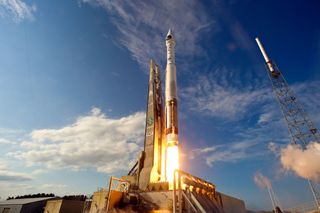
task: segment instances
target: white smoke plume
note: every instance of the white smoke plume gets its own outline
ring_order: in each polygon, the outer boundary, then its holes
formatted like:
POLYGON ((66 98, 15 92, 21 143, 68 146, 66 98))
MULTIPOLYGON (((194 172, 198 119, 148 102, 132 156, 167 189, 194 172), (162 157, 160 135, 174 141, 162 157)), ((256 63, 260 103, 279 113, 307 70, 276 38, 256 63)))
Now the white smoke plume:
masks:
POLYGON ((259 172, 256 172, 254 176, 254 181, 256 184, 258 186, 263 189, 265 188, 269 188, 271 187, 271 183, 269 179, 259 172))
POLYGON ((287 170, 292 170, 297 175, 306 179, 310 179, 315 181, 319 183, 320 181, 320 144, 315 142, 309 144, 304 151, 299 145, 289 145, 281 150, 281 156, 280 158, 282 166, 287 170))

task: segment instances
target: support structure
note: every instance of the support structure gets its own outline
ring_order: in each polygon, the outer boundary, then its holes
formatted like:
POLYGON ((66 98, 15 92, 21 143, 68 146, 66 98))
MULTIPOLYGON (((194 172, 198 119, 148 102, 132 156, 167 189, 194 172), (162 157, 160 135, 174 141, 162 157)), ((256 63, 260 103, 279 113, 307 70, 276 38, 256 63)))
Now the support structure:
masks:
POLYGON ((113 208, 122 198, 123 194, 128 192, 130 186, 130 182, 129 182, 126 180, 121 179, 114 177, 111 176, 110 179, 109 183, 109 187, 107 197, 106 212, 108 212, 108 210, 113 208))
MULTIPOLYGON (((283 75, 278 68, 274 62, 270 60, 263 47, 258 37, 256 41, 260 49, 265 60, 266 66, 268 71, 268 75, 271 81, 274 93, 280 106, 288 128, 288 130, 292 138, 292 143, 300 145, 303 150, 307 149, 308 144, 312 142, 320 143, 319 136, 318 132, 313 123, 309 118, 302 105, 298 100, 297 97, 290 88, 283 75)), ((320 202, 319 204, 320 195, 316 183, 311 180, 308 180, 311 191, 314 198, 317 209, 320 210, 320 202)))
POLYGON ((212 212, 217 213, 224 213, 221 195, 216 190, 216 186, 213 184, 198 177, 192 175, 186 172, 179 170, 174 171, 173 193, 173 213, 191 212, 200 213, 212 212))
POLYGON ((267 186, 268 193, 270 197, 272 203, 273 209, 275 213, 278 213, 281 208, 282 210, 280 202, 277 197, 275 193, 274 192, 272 185, 271 184, 267 186))
POLYGON ((158 65, 152 60, 150 60, 150 73, 148 93, 147 106, 146 117, 145 136, 144 149, 142 159, 143 157, 142 169, 139 175, 139 188, 143 190, 147 189, 148 185, 152 183, 158 182, 164 179, 164 154, 165 146, 163 138, 162 140, 163 129, 163 116, 162 95, 161 91, 160 70, 158 65))

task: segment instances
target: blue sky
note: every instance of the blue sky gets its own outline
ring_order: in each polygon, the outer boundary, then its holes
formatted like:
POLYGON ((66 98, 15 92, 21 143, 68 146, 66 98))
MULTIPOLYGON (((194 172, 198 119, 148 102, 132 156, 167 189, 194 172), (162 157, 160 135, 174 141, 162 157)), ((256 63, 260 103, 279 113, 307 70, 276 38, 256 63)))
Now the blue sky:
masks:
POLYGON ((258 171, 269 178, 282 205, 287 208, 312 199, 305 181, 293 172, 283 169, 279 159, 279 149, 286 146, 290 141, 281 113, 274 97, 260 53, 254 41, 255 36, 259 36, 271 58, 276 62, 308 111, 316 126, 320 125, 319 64, 320 50, 319 1, 313 1, 256 1, 150 1, 131 2, 100 0, 56 1, 0 0, 0 101, 0 196, 3 200, 8 196, 28 193, 51 192, 58 194, 91 193, 99 187, 107 186, 109 175, 120 176, 127 173, 130 163, 136 159, 143 145, 144 123, 148 77, 148 62, 151 57, 159 63, 164 77, 166 48, 164 39, 168 29, 172 27, 177 43, 176 49, 179 105, 181 157, 183 169, 216 184, 218 190, 243 199, 249 209, 272 209, 266 191, 254 182, 254 176, 258 171))

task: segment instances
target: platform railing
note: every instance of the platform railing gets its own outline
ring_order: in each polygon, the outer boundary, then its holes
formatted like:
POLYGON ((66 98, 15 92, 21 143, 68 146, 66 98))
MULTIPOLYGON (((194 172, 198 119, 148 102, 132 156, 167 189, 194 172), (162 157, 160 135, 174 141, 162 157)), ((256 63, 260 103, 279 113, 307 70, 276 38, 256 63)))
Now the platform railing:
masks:
POLYGON ((111 198, 111 192, 114 191, 123 192, 127 192, 129 191, 130 183, 129 181, 122 179, 114 177, 111 176, 110 178, 107 199, 106 211, 110 210, 109 209, 110 202, 111 198))
POLYGON ((202 207, 201 205, 196 199, 191 192, 195 191, 198 193, 204 194, 213 199, 215 198, 215 185, 202 179, 180 170, 175 170, 174 172, 173 187, 173 212, 176 213, 182 213, 183 205, 182 207, 183 202, 182 199, 184 198, 190 208, 188 208, 194 212, 201 212, 205 213, 205 211, 202 207))

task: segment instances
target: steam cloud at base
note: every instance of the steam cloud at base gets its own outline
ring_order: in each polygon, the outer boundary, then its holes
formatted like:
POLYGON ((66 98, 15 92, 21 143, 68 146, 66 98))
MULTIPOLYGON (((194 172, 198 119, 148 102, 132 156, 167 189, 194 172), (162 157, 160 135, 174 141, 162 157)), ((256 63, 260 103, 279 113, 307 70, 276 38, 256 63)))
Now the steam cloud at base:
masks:
POLYGON ((281 153, 280 160, 283 167, 287 170, 292 170, 297 175, 306 179, 310 179, 319 183, 320 181, 320 144, 315 142, 311 142, 304 151, 301 146, 297 145, 289 145, 285 148, 281 149, 281 153))

